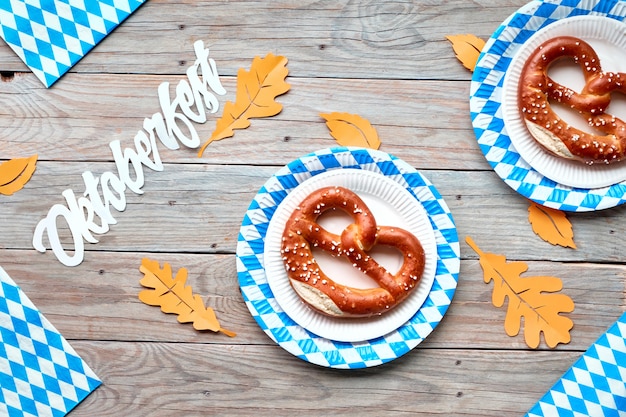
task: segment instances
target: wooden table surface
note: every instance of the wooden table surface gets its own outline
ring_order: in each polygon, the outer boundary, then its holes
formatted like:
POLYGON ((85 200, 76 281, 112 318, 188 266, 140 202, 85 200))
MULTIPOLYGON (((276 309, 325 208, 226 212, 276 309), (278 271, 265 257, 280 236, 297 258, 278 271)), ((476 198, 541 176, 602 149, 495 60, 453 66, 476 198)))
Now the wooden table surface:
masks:
MULTIPOLYGON (((4 43, 0 42, 0 159, 39 155, 36 173, 23 190, 10 197, 0 196, 0 264, 100 377, 104 383, 73 411, 71 416, 330 415, 516 416, 524 414, 625 309, 623 252, 624 208, 568 216, 574 227, 576 250, 551 245, 535 236, 528 221, 528 202, 495 175, 478 147, 469 116, 470 73, 457 60, 445 35, 469 33, 486 40, 510 14, 526 3, 522 0, 484 1, 376 1, 370 0, 272 1, 149 0, 50 89, 46 89, 4 43), (360 370, 333 370, 301 361, 274 343, 257 325, 244 303, 238 287, 235 256, 237 238, 243 215, 259 188, 283 165, 309 152, 336 145, 319 114, 334 111, 356 113, 373 123, 382 141, 381 150, 396 155, 416 168, 435 185, 452 211, 461 243, 461 268, 457 292, 447 314, 433 333, 413 350, 388 364, 360 370), (194 59, 193 42, 202 39, 215 60, 227 94, 220 101, 234 100, 237 69, 249 67, 254 56, 272 53, 288 57, 290 91, 277 99, 285 106, 277 117, 254 120, 250 128, 209 146, 201 159, 195 149, 160 150, 165 169, 161 172, 147 170, 143 196, 127 192, 127 210, 114 214, 118 222, 94 244, 88 244, 84 262, 77 267, 64 267, 50 251, 42 255, 31 247, 34 228, 53 204, 63 203, 62 190, 84 191, 82 172, 89 170, 97 174, 116 169, 108 144, 115 139, 130 147, 145 118, 160 110, 156 89, 164 80, 176 85, 194 59), (563 292, 575 301, 571 343, 552 349, 544 344, 529 350, 522 337, 508 337, 503 330, 505 312, 491 305, 492 284, 485 284, 476 253, 464 241, 469 235, 481 248, 529 264, 529 275, 550 275, 563 279, 563 292), (189 283, 216 312, 224 328, 237 332, 237 337, 199 331, 139 301, 140 262, 145 257, 189 269, 189 283)), ((217 115, 209 115, 207 123, 196 126, 203 141, 213 132, 217 115)))

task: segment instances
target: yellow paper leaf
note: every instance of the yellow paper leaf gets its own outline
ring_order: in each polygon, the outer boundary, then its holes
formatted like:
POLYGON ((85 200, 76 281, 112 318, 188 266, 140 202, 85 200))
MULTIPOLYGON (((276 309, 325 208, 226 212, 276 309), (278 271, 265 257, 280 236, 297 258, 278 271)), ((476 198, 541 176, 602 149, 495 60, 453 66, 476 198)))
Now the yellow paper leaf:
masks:
POLYGON ((376 131, 369 121, 356 114, 334 112, 329 114, 320 114, 320 116, 326 120, 326 124, 330 131, 331 136, 342 146, 355 146, 376 149, 380 147, 381 143, 376 131))
POLYGON ((233 136, 236 129, 244 129, 250 126, 250 118, 258 118, 274 116, 282 110, 282 105, 275 101, 276 97, 285 93, 291 88, 285 80, 288 74, 287 63, 287 58, 280 56, 276 56, 270 53, 264 58, 254 57, 250 71, 238 70, 236 97, 235 102, 227 102, 224 107, 224 112, 221 118, 217 121, 215 129, 211 137, 200 149, 198 156, 201 157, 206 147, 212 142, 233 136))
POLYGON ((140 282, 142 286, 150 289, 139 292, 139 298, 143 303, 153 306, 160 306, 163 313, 177 314, 179 323, 193 323, 193 327, 197 330, 210 330, 215 332, 219 331, 233 338, 235 333, 221 328, 213 309, 205 306, 200 296, 196 294, 194 295, 190 286, 186 286, 187 272, 186 268, 181 268, 173 279, 171 267, 167 262, 162 269, 157 261, 143 258, 140 270, 144 275, 140 282))
POLYGON ((576 248, 573 238, 573 232, 572 225, 564 212, 554 209, 542 206, 536 203, 531 201, 528 209, 529 213, 529 221, 534 232, 542 239, 554 245, 559 245, 565 247, 576 248))
POLYGON ((450 35, 446 36, 446 39, 451 42, 457 58, 463 65, 465 67, 473 72, 480 54, 486 42, 472 34, 466 34, 464 35, 450 35))
POLYGON ((504 256, 481 251, 470 237, 466 237, 466 242, 480 257, 479 261, 484 273, 484 282, 488 284, 493 280, 492 304, 497 307, 502 307, 508 298, 508 303, 504 326, 508 336, 518 336, 523 319, 525 341, 528 346, 534 349, 539 346, 542 332, 548 346, 553 349, 560 343, 569 343, 571 338, 569 333, 573 326, 572 320, 560 314, 574 311, 574 302, 566 295, 557 293, 562 289, 562 282, 559 278, 547 276, 521 277, 521 274, 527 271, 528 267, 524 262, 508 262, 504 256))
POLYGON ((10 195, 22 189, 32 176, 36 168, 36 164, 38 156, 36 154, 28 158, 20 158, 12 159, 0 164, 0 194, 10 195))

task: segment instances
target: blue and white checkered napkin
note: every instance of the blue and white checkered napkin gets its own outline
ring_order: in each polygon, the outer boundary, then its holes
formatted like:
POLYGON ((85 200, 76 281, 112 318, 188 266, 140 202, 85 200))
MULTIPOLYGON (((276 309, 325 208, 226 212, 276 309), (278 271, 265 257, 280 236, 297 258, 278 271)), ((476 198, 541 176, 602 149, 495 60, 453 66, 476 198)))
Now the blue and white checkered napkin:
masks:
POLYGON ((0 35, 41 81, 47 88, 55 82, 134 11, 147 0, 0 0, 0 35))
POLYGON ((626 416, 626 312, 586 351, 562 377, 528 413, 525 417, 580 417, 587 416, 622 417, 626 416))
POLYGON ((64 416, 101 384, 100 380, 49 321, 45 318, 4 270, 0 267, 0 416, 18 417, 27 416, 64 416))

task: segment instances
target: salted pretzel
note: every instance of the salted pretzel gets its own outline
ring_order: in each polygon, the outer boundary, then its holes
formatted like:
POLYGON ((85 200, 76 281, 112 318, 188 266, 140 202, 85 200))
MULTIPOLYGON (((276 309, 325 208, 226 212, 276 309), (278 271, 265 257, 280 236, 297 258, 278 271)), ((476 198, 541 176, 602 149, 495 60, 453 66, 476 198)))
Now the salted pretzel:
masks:
POLYGON ((626 158, 626 124, 618 118, 605 112, 611 101, 611 92, 616 91, 626 93, 626 73, 602 72, 600 60, 592 47, 581 39, 563 36, 550 39, 538 47, 527 60, 521 72, 518 91, 518 102, 522 116, 531 135, 547 150, 558 156, 591 164, 596 163, 608 164, 626 158), (547 75, 550 65, 562 58, 571 58, 582 70, 586 85, 579 93, 554 81, 547 75), (597 134, 582 131, 570 125, 555 113, 550 104, 550 100, 563 104, 577 111, 597 134))
POLYGON ((337 317, 360 317, 381 314, 392 309, 405 299, 420 281, 425 265, 425 253, 419 240, 411 233, 398 227, 378 226, 371 211, 358 195, 343 187, 327 187, 315 191, 306 197, 294 211, 286 223, 282 239, 281 253, 291 285, 302 300, 315 309, 327 315, 337 317), (321 249, 336 257, 344 258, 356 268, 375 280, 381 287, 362 289, 349 287, 336 282, 323 272, 311 252, 314 247, 321 249), (366 253, 376 244, 394 246, 402 253, 404 261, 399 271, 393 275, 366 253), (342 210, 353 218, 354 222, 344 229, 340 235, 333 234, 318 224, 316 219, 328 210, 342 210))

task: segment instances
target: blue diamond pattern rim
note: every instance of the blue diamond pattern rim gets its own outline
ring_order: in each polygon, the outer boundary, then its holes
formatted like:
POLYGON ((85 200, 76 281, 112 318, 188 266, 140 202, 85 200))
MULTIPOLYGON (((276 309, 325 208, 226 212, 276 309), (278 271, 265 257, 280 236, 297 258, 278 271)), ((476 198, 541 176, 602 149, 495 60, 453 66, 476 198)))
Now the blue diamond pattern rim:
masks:
POLYGON ((573 212, 586 212, 616 207, 626 202, 626 181, 606 187, 591 189, 571 187, 557 183, 545 177, 532 168, 519 154, 512 145, 504 124, 501 105, 502 90, 505 74, 516 52, 534 33, 559 20, 575 16, 593 15, 623 21, 626 16, 626 2, 618 0, 574 0, 544 1, 536 0, 527 4, 506 19, 497 29, 487 42, 480 55, 473 73, 470 89, 470 115, 479 146, 491 166, 504 182, 523 196, 539 204, 555 209, 573 212))
POLYGON ((317 151, 294 160, 276 172, 261 188, 250 204, 242 222, 237 245, 237 268, 239 284, 244 301, 251 314, 263 331, 282 348, 302 360, 325 367, 344 369, 355 369, 376 366, 392 361, 413 349, 439 325, 452 301, 457 286, 460 264, 460 247, 455 224, 448 206, 432 183, 410 165, 396 157, 387 153, 371 149, 347 147, 334 147, 317 151), (438 257, 433 286, 424 304, 409 321, 387 335, 371 340, 353 343, 332 341, 315 335, 298 325, 280 308, 269 287, 263 266, 264 240, 270 220, 282 200, 302 182, 318 174, 332 170, 350 168, 375 172, 390 178, 402 185, 422 204, 428 215, 435 233, 438 257))

